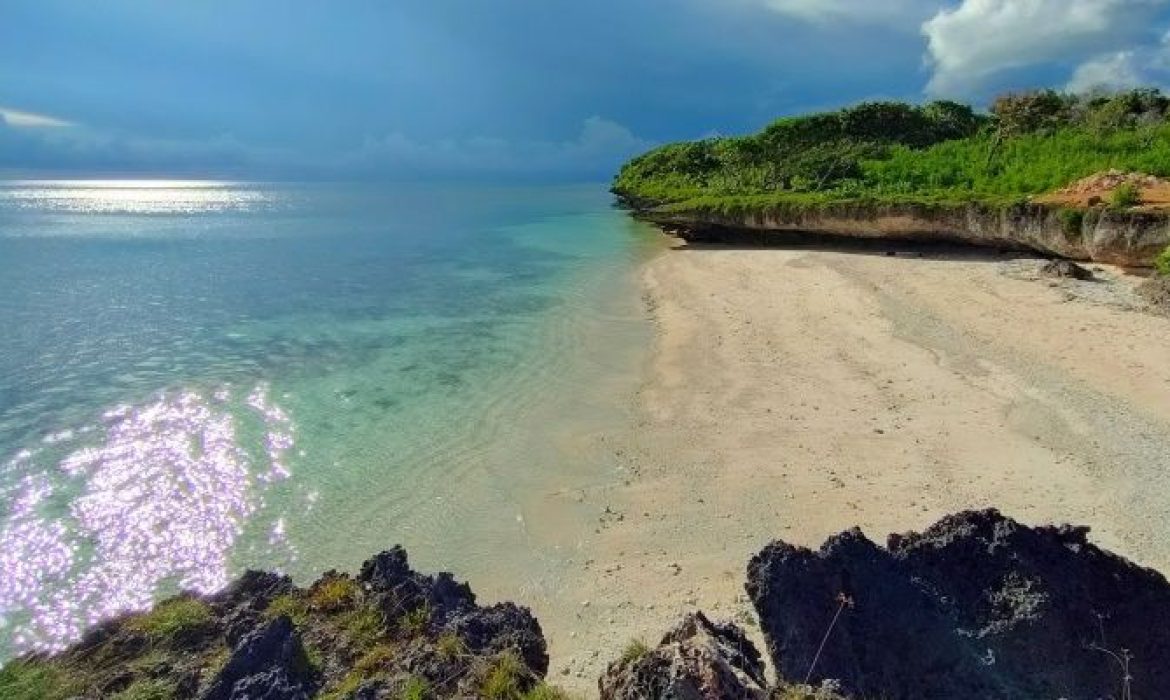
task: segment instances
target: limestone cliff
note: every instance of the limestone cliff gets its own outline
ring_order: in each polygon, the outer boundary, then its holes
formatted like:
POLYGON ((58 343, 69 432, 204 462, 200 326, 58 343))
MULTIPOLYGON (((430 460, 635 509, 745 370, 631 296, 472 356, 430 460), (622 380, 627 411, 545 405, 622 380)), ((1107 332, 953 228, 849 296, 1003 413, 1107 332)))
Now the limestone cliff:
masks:
POLYGON ((976 203, 904 203, 828 202, 809 205, 710 208, 696 207, 685 208, 653 207, 648 202, 627 201, 638 217, 665 227, 687 240, 709 242, 745 242, 782 245, 794 235, 813 234, 852 238, 951 242, 1005 249, 1029 250, 1046 255, 1133 267, 1150 267, 1155 257, 1170 244, 1170 212, 1135 209, 1119 210, 1106 208, 1070 209, 1051 205, 1028 203, 1000 206, 976 203))

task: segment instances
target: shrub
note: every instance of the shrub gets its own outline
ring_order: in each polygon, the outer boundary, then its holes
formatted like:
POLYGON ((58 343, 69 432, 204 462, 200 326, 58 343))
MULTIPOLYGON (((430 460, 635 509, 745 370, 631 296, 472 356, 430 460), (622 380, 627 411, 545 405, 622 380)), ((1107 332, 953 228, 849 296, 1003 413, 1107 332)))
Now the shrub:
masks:
POLYGON ((509 650, 499 655, 489 668, 482 681, 480 689, 482 697, 492 700, 515 700, 521 697, 523 685, 529 672, 516 653, 509 650))
POLYGON ((309 592, 309 605, 312 609, 328 613, 348 608, 358 599, 359 589, 354 581, 343 575, 326 577, 317 582, 309 592))
POLYGON ((1043 90, 1023 93, 1009 93, 996 98, 991 109, 992 114, 996 117, 998 126, 1004 134, 1015 135, 1054 130, 1069 124, 1072 106, 1068 98, 1052 90, 1043 90))
POLYGON ((449 660, 463 655, 467 653, 467 647, 461 638, 456 633, 445 633, 436 640, 436 649, 441 657, 449 660))
POLYGON ((289 593, 274 597, 263 613, 268 619, 274 619, 283 615, 289 617, 296 627, 301 627, 307 623, 309 611, 307 602, 295 593, 289 593))
POLYGON ((1166 277, 1170 277, 1170 245, 1155 259, 1155 268, 1160 275, 1166 277))
POLYGON ((541 682, 529 691, 523 694, 523 700, 570 700, 570 695, 559 688, 541 682))
POLYGON ((362 607, 362 608, 345 613, 338 619, 338 623, 352 642, 362 647, 368 647, 373 645, 384 636, 386 631, 382 614, 378 609, 371 607, 362 607))
POLYGON ((413 676, 404 683, 402 690, 398 693, 399 700, 425 700, 430 694, 431 689, 429 683, 423 678, 417 676, 413 676))
POLYGON ((629 642, 624 649, 620 658, 622 664, 628 664, 633 663, 639 660, 649 653, 650 649, 646 643, 639 639, 634 639, 629 642))
POLYGON ((1085 212, 1081 209, 1073 209, 1062 209, 1060 212, 1060 217, 1063 230, 1068 237, 1079 237, 1082 235, 1085 218, 1085 212))
POLYGON ((387 678, 383 668, 390 664, 395 654, 395 650, 385 645, 379 645, 366 653, 357 660, 349 672, 335 688, 320 695, 321 700, 340 700, 352 698, 356 692, 366 681, 387 678))
POLYGON ((1124 209, 1142 204, 1142 200, 1140 188, 1136 185, 1132 183, 1124 183, 1113 190, 1110 196, 1110 203, 1114 208, 1124 209))
POLYGON ((755 135, 662 146, 625 163, 612 185, 615 192, 635 202, 678 206, 692 212, 701 200, 706 209, 725 206, 757 213, 756 202, 774 203, 785 199, 816 208, 835 201, 983 203, 994 204, 1050 192, 1094 173, 1115 169, 1170 177, 1170 101, 1154 90, 1138 90, 1109 95, 1077 96, 1046 92, 1006 95, 995 102, 993 119, 957 103, 937 102, 918 107, 895 103, 868 103, 840 111, 779 119, 755 135))
POLYGON ((386 645, 378 645, 366 652, 354 665, 354 671, 366 675, 374 674, 379 671, 385 666, 389 665, 396 655, 396 651, 391 647, 386 645))
POLYGON ((402 616, 399 621, 399 627, 406 633, 411 636, 422 634, 426 630, 431 618, 431 610, 427 603, 413 609, 402 616))
POLYGON ((199 631, 212 623, 213 617, 210 609, 207 604, 198 599, 190 597, 178 597, 161 603, 149 612, 132 617, 125 623, 129 629, 142 633, 157 641, 165 640, 199 631))

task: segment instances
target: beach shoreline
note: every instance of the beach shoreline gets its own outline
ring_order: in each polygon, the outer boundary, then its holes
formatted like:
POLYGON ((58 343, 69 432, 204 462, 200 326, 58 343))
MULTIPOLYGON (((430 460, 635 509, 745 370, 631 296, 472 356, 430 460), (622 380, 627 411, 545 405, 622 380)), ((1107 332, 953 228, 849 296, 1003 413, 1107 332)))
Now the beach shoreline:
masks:
POLYGON ((866 247, 765 249, 676 245, 647 261, 640 272, 643 300, 656 332, 629 431, 594 437, 618 461, 621 478, 587 496, 600 513, 596 533, 579 551, 579 576, 567 577, 560 610, 537 611, 550 637, 550 681, 589 695, 608 661, 594 650, 616 648, 636 637, 652 644, 683 612, 696 609, 751 625, 753 614, 742 589, 748 559, 774 538, 816 548, 831 535, 857 526, 878 543, 891 533, 919 529, 956 510, 993 507, 1025 522, 1090 525, 1092 541, 1147 566, 1167 570, 1170 560, 1164 525, 1170 515, 1170 476, 1159 472, 1170 453, 1170 348, 1165 345, 1168 320, 1124 307, 1137 280, 1117 268, 1097 267, 1098 282, 1050 281, 1033 274, 1042 261, 965 248, 922 248, 891 255, 866 247))

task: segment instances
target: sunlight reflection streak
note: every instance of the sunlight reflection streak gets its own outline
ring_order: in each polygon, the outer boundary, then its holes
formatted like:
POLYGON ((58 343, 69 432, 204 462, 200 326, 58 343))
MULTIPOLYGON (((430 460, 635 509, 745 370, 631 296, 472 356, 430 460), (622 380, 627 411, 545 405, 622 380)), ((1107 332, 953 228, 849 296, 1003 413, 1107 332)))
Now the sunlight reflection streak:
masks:
MULTIPOLYGON (((208 399, 191 390, 162 395, 156 402, 140 407, 121 406, 104 413, 105 433, 103 444, 76 449, 49 471, 27 473, 4 491, 10 505, 0 528, 0 626, 17 623, 12 639, 17 650, 58 650, 79 637, 85 627, 123 611, 149 608, 161 585, 172 584, 184 590, 211 592, 227 584, 231 550, 248 520, 259 509, 264 485, 290 476, 282 457, 295 444, 291 418, 269 400, 266 385, 250 391, 244 405, 262 422, 266 468, 258 471, 240 441, 238 424, 227 404, 231 394, 223 388, 208 399), (53 517, 52 500, 67 501, 68 515, 53 517)), ((36 454, 25 450, 3 466, 6 473, 29 472, 36 454)), ((284 542, 283 522, 278 522, 269 539, 273 545, 284 542)))

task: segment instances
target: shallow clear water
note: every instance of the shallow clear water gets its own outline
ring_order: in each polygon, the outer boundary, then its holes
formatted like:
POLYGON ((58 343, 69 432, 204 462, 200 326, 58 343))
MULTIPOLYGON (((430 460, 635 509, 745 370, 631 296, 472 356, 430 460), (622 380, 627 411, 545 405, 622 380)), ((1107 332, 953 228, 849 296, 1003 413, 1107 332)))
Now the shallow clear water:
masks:
POLYGON ((0 660, 27 649, 60 647, 93 621, 181 588, 213 591, 245 567, 277 567, 303 579, 326 567, 351 568, 374 551, 404 542, 420 564, 454 569, 502 595, 555 589, 560 563, 591 522, 562 495, 611 478, 610 466, 593 439, 624 414, 620 398, 634 382, 647 331, 630 283, 633 266, 653 248, 652 237, 612 208, 602 187, 520 188, 92 182, 0 183, 0 595, 0 660))

